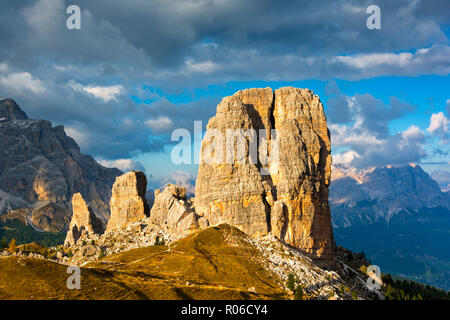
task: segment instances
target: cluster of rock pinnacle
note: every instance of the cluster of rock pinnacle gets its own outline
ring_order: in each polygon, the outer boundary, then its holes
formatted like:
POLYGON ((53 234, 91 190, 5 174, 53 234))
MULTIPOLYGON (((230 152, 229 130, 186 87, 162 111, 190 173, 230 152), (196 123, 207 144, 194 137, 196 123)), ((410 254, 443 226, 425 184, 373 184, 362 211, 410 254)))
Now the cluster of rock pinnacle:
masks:
MULTIPOLYGON (((272 135, 275 129, 279 155, 275 162, 267 163, 247 161, 227 163, 211 163, 201 160, 199 167, 194 199, 187 199, 185 188, 169 184, 164 190, 155 192, 155 201, 150 211, 145 198, 147 181, 144 173, 133 171, 117 177, 112 189, 110 204, 110 216, 105 233, 143 219, 148 219, 155 225, 163 226, 174 234, 187 234, 195 230, 222 223, 228 223, 257 238, 271 234, 310 257, 319 262, 332 263, 334 258, 334 244, 328 200, 328 191, 331 175, 330 137, 322 104, 319 98, 309 90, 286 87, 273 91, 269 88, 244 90, 223 99, 217 108, 216 116, 210 119, 206 130, 218 130, 224 132, 229 129, 244 129, 266 130, 269 144, 276 138, 272 135)), ((72 198, 73 215, 66 241, 67 246, 75 243, 82 232, 99 234, 103 232, 91 209, 87 205, 79 193, 72 198)), ((209 147, 210 141, 205 138, 202 142, 202 152, 209 147)))

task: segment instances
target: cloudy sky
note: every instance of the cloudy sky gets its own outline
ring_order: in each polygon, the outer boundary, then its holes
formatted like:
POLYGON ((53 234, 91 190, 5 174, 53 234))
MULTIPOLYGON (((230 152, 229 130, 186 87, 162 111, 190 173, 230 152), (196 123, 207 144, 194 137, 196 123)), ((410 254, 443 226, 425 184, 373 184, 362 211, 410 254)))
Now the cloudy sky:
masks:
POLYGON ((47 119, 65 126, 66 132, 80 144, 83 152, 90 154, 107 166, 116 166, 124 170, 135 168, 144 169, 154 182, 167 180, 167 176, 189 179, 195 176, 196 166, 176 166, 170 160, 170 135, 176 127, 192 130, 194 120, 203 121, 204 127, 222 97, 250 87, 279 87, 287 85, 312 89, 324 103, 331 133, 334 161, 362 168, 393 163, 417 162, 430 172, 440 169, 449 170, 450 54, 450 0, 353 1, 185 0, 181 1, 163 0, 70 0, 3 0, 0 5, 0 96, 14 98, 30 117, 47 119), (81 7, 81 30, 68 30, 66 26, 66 9, 71 3, 81 7), (381 10, 381 30, 369 30, 366 26, 367 6, 377 4, 381 10))

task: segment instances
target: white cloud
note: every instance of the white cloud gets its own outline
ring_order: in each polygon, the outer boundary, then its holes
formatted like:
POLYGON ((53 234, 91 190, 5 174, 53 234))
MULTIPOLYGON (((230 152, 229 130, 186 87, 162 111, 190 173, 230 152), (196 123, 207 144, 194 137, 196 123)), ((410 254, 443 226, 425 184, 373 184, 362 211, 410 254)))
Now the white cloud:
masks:
POLYGON ((124 90, 124 88, 120 85, 116 85, 114 86, 95 86, 85 87, 84 90, 89 93, 100 99, 105 100, 103 101, 108 102, 112 100, 116 100, 117 102, 117 96, 122 94, 124 90))
POLYGON ((350 73, 352 68, 357 78, 365 77, 371 77, 385 75, 404 75, 411 76, 425 74, 432 74, 447 75, 450 71, 449 62, 450 50, 450 46, 444 45, 434 45, 428 48, 419 48, 413 52, 387 53, 380 53, 358 54, 343 56, 338 56, 331 59, 332 65, 351 68, 346 71, 350 73))
POLYGON ((130 159, 125 159, 109 160, 101 159, 103 160, 98 160, 99 163, 104 166, 110 168, 117 168, 122 171, 125 172, 136 170, 145 171, 145 170, 142 164, 138 161, 137 161, 130 159))
POLYGON ((194 60, 190 59, 186 61, 186 68, 188 72, 207 73, 205 74, 212 73, 217 71, 221 68, 220 64, 216 63, 212 61, 196 62, 194 60))
POLYGON ((86 130, 81 130, 81 129, 73 127, 65 126, 65 132, 69 137, 73 138, 82 149, 88 148, 90 144, 90 140, 89 135, 86 130))
POLYGON ((402 115, 404 108, 409 108, 409 105, 399 103, 397 100, 392 100, 390 106, 385 105, 371 96, 367 95, 356 95, 352 97, 344 96, 345 99, 341 99, 340 103, 345 104, 345 108, 339 108, 339 105, 334 106, 338 112, 342 112, 348 109, 350 117, 348 123, 343 124, 333 123, 329 124, 331 135, 332 147, 343 147, 347 148, 345 152, 333 155, 333 163, 354 166, 360 168, 383 165, 390 163, 406 163, 412 161, 418 161, 423 158, 426 154, 423 147, 425 140, 425 132, 418 127, 413 125, 408 128, 404 131, 394 134, 388 133, 388 125, 390 120, 395 119, 402 115))
POLYGON ((30 73, 26 72, 19 72, 17 73, 12 73, 5 76, 0 77, 0 85, 5 89, 3 90, 8 91, 14 94, 22 94, 27 92, 31 92, 35 94, 39 94, 43 93, 46 89, 44 83, 40 80, 33 77, 30 73))
POLYGON ((357 152, 353 150, 349 150, 349 151, 339 154, 333 156, 333 164, 341 164, 348 165, 352 163, 356 158, 360 158, 361 157, 357 152))
POLYGON ((150 119, 145 122, 148 127, 154 132, 162 132, 169 129, 173 127, 173 121, 169 118, 164 116, 154 119, 150 119))
POLYGON ((445 116, 443 112, 438 112, 440 113, 432 114, 432 115, 430 119, 430 124, 427 130, 430 134, 436 135, 440 137, 444 143, 447 143, 449 132, 449 123, 450 123, 449 119, 445 116))
POLYGON ((403 138, 409 140, 421 138, 424 136, 424 132, 420 130, 420 128, 414 125, 411 125, 408 129, 402 132, 401 133, 403 138))
POLYGON ((365 168, 389 164, 403 164, 414 161, 419 161, 427 155, 424 149, 425 133, 419 127, 412 125, 406 130, 393 135, 390 135, 382 139, 370 140, 372 139, 362 138, 362 141, 358 141, 358 136, 356 132, 351 139, 349 139, 340 145, 351 148, 347 151, 339 154, 333 155, 333 163, 346 165, 359 168, 365 168))
POLYGON ((84 86, 72 80, 67 83, 74 90, 80 92, 85 92, 90 94, 97 98, 101 99, 105 102, 113 101, 117 101, 117 96, 123 94, 125 90, 124 90, 123 86, 119 85, 107 86, 84 86))
MULTIPOLYGON (((386 65, 405 66, 409 64, 413 58, 413 54, 407 52, 395 54, 396 53, 389 53, 359 54, 351 56, 340 56, 336 58, 336 60, 352 67, 360 69, 363 69, 371 67, 376 67, 380 65, 386 65)), ((420 51, 422 54, 427 52, 420 51)))
POLYGON ((443 112, 440 112, 436 114, 432 114, 431 118, 430 119, 430 124, 428 128, 427 129, 428 132, 432 134, 438 131, 448 132, 448 125, 450 121, 448 119, 444 114, 443 112))
POLYGON ((377 138, 374 134, 370 133, 367 129, 363 127, 363 121, 359 116, 357 121, 352 125, 344 125, 330 124, 329 126, 331 133, 331 140, 334 147, 346 146, 350 145, 355 146, 365 147, 370 146, 374 147, 380 145, 385 142, 381 139, 377 138))

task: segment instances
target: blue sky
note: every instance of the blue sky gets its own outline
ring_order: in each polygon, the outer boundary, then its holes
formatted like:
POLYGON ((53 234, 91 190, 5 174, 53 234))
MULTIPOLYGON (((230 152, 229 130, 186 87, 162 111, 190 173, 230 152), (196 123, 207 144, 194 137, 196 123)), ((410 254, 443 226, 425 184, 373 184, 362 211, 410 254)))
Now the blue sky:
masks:
POLYGON ((419 163, 429 172, 441 169, 449 171, 450 47, 450 2, 446 0, 377 0, 381 13, 381 29, 369 30, 366 25, 368 5, 374 4, 372 0, 313 1, 257 0, 238 1, 188 0, 113 1, 13 0, 2 2, 0 13, 0 96, 14 98, 30 117, 47 119, 66 128, 66 133, 74 138, 84 152, 92 155, 105 166, 115 166, 123 170, 144 169, 154 186, 173 180, 192 183, 197 169, 195 165, 175 166, 171 160, 171 134, 177 127, 192 130, 194 121, 203 121, 204 127, 221 99, 245 88, 292 86, 311 89, 320 96, 325 108, 331 134, 334 163, 361 168, 391 164, 419 163), (81 30, 68 30, 66 26, 68 4, 77 4, 81 10, 81 30))

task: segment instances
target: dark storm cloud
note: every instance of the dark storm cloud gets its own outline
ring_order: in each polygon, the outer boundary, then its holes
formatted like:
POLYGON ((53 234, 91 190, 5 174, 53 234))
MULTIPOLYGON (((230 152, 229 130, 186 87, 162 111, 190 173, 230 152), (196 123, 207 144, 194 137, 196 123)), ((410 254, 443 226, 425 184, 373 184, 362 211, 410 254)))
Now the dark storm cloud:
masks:
POLYGON ((429 45, 436 42, 447 42, 446 37, 434 19, 434 15, 440 15, 440 23, 448 23, 450 19, 441 13, 450 10, 448 1, 399 1, 375 1, 382 9, 383 28, 375 33, 366 28, 367 8, 374 1, 272 1, 268 0, 228 1, 172 1, 168 0, 150 1, 133 0, 127 1, 118 1, 100 0, 98 1, 79 1, 80 6, 92 12, 93 16, 105 21, 116 27, 127 40, 137 48, 143 49, 155 63, 171 65, 183 59, 199 41, 210 40, 226 47, 245 49, 253 49, 273 55, 291 53, 307 56, 319 54, 406 50, 429 45))
POLYGON ((147 1, 138 0, 120 1, 101 0, 93 1, 80 0, 76 2, 82 9, 82 31, 70 31, 65 28, 65 3, 61 0, 41 0, 32 2, 18 1, 8 1, 0 13, 2 20, 0 31, 3 45, 0 49, 0 59, 12 62, 17 66, 29 66, 42 63, 42 59, 75 64, 106 66, 111 74, 132 75, 136 77, 154 74, 160 78, 164 76, 164 71, 175 71, 184 66, 187 60, 198 61, 212 61, 225 67, 219 73, 226 73, 229 62, 224 55, 234 60, 229 71, 234 72, 254 58, 259 62, 246 66, 248 75, 269 76, 274 69, 274 64, 261 73, 258 69, 263 63, 279 63, 279 72, 288 71, 293 67, 301 78, 309 75, 312 69, 305 60, 293 58, 324 57, 315 62, 317 69, 324 68, 328 75, 336 72, 344 77, 349 75, 342 71, 354 67, 342 61, 329 61, 329 56, 355 53, 392 52, 427 47, 434 43, 447 44, 448 40, 438 23, 446 24, 450 22, 448 15, 441 13, 450 11, 450 3, 446 1, 377 1, 382 11, 382 29, 374 31, 366 29, 366 7, 374 1, 271 1, 267 0, 231 1, 208 1, 204 0, 178 1, 165 0, 147 1), (203 44, 216 43, 215 50, 203 44))
MULTIPOLYGON (((229 81, 322 79, 341 78, 356 80, 365 77, 384 75, 448 74, 450 70, 450 49, 447 38, 441 27, 450 23, 450 1, 376 1, 382 12, 382 30, 366 29, 366 7, 374 1, 271 1, 267 0, 227 1, 190 0, 186 1, 159 0, 151 1, 137 0, 119 1, 103 0, 89 1, 35 0, 2 1, 0 13, 0 96, 10 96, 16 99, 31 116, 48 119, 67 126, 85 151, 106 159, 115 159, 129 156, 133 152, 160 151, 166 142, 171 129, 179 127, 191 128, 193 120, 207 121, 218 101, 211 99, 182 104, 171 103, 164 95, 178 93, 184 89, 224 83, 229 81), (82 8, 82 30, 68 31, 65 26, 66 6, 76 4, 82 8), (149 104, 139 104, 129 99, 130 95, 138 96, 143 84, 160 89, 165 93, 152 96, 149 104)), ((387 109, 372 97, 362 96, 357 99, 375 108, 361 107, 359 114, 364 120, 372 117, 375 121, 366 124, 369 131, 377 137, 386 136, 387 123, 408 110, 393 100, 387 109)), ((351 115, 342 96, 337 95, 330 101, 330 116, 337 123, 347 123, 351 115)))

